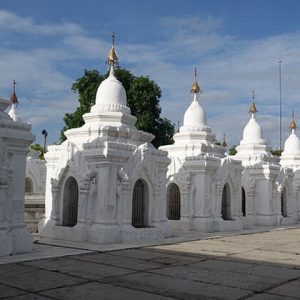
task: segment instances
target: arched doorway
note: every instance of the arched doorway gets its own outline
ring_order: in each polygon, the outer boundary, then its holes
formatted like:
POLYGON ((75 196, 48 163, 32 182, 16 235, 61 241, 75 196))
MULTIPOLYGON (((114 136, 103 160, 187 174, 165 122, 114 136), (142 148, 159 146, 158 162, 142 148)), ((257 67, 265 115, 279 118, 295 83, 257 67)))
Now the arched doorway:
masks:
POLYGON ((226 183, 224 186, 222 194, 222 199, 221 214, 223 219, 226 220, 230 220, 231 218, 231 197, 230 188, 228 184, 226 183))
POLYGON ((148 188, 146 183, 140 179, 138 180, 137 180, 134 186, 133 192, 132 205, 132 226, 136 227, 137 228, 143 227, 147 227, 148 219, 147 217, 148 213, 148 208, 147 210, 148 202, 148 188))
POLYGON ((66 181, 65 183, 63 197, 63 226, 69 226, 71 227, 77 224, 78 206, 78 185, 74 177, 69 177, 66 181))
POLYGON ((287 195, 286 188, 284 188, 281 194, 281 214, 283 217, 287 217, 288 216, 287 209, 287 195))
POLYGON ((246 214, 246 195, 245 190, 242 186, 241 195, 242 193, 241 198, 242 203, 241 204, 242 210, 242 214, 245 218, 246 214))
POLYGON ((33 182, 31 178, 30 177, 26 177, 25 180, 25 193, 33 193, 33 182))
POLYGON ((179 220, 181 215, 181 201, 180 190, 177 184, 173 183, 171 183, 168 188, 167 197, 167 216, 169 220, 179 220))

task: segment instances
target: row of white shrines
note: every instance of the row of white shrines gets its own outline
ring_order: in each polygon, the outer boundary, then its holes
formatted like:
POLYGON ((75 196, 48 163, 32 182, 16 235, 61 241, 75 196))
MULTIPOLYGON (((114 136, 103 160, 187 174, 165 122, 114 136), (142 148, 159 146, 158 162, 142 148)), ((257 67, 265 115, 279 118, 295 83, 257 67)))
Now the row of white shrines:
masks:
MULTIPOLYGON (((95 243, 114 243, 167 238, 177 230, 211 232, 216 231, 239 230, 252 226, 293 224, 300 220, 300 142, 295 133, 296 125, 294 119, 291 124, 292 131, 285 144, 281 159, 272 156, 261 129, 256 120, 256 107, 253 99, 250 110, 252 116, 243 131, 243 138, 237 148, 237 154, 233 156, 226 155, 226 145, 215 145, 215 135, 207 124, 206 114, 199 102, 199 86, 196 79, 192 87, 193 99, 184 116, 183 125, 174 136, 175 143, 155 149, 150 142, 154 136, 135 127, 136 119, 128 108, 125 89, 114 75, 114 68, 118 59, 113 46, 107 59, 111 66, 109 77, 101 83, 98 89, 95 102, 90 111, 83 116, 85 123, 82 127, 65 131, 67 140, 60 145, 49 146, 45 157, 47 170, 45 196, 45 214, 40 222, 38 231, 40 236, 55 239, 95 243)), ((29 146, 34 140, 30 125, 21 121, 16 110, 17 101, 14 91, 11 101, 0 100, 0 256, 28 251, 32 249, 32 238, 24 225, 25 164, 29 146), (11 107, 9 113, 4 112, 10 103, 11 107)))

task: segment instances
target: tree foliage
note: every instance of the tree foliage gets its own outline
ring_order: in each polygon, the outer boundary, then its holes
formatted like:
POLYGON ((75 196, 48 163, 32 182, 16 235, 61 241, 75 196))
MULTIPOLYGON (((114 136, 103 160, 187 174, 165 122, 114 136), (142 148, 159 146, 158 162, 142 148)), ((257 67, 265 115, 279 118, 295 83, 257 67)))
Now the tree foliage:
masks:
MULTIPOLYGON (((125 69, 118 68, 115 72, 115 76, 122 82, 127 94, 127 101, 133 115, 137 117, 136 128, 149 132, 155 135, 155 138, 152 142, 155 147, 172 143, 173 142, 172 138, 174 134, 174 126, 168 119, 160 117, 161 111, 159 103, 161 95, 161 90, 158 85, 147 77, 135 77, 132 73, 125 69)), ((72 86, 72 90, 79 95, 79 105, 74 113, 66 113, 64 119, 65 125, 61 132, 61 141, 65 141, 64 131, 81 126, 85 123, 81 115, 90 111, 91 106, 95 103, 97 89, 99 85, 109 74, 102 76, 97 70, 85 70, 83 77, 76 80, 72 86)))
POLYGON ((237 147, 236 145, 235 145, 231 147, 228 152, 230 156, 231 154, 232 156, 237 154, 236 146, 237 147))
POLYGON ((280 157, 283 151, 284 150, 276 149, 272 149, 271 152, 272 155, 280 157))
POLYGON ((35 144, 30 145, 31 149, 37 151, 41 152, 40 153, 39 157, 42 161, 43 160, 45 159, 44 156, 44 155, 47 151, 46 150, 44 154, 44 148, 39 144, 35 143, 35 144))

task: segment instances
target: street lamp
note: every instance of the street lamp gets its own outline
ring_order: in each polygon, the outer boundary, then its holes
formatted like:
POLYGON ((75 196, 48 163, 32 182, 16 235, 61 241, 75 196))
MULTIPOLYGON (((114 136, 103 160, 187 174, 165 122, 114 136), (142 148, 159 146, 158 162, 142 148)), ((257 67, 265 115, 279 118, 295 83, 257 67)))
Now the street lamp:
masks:
POLYGON ((42 130, 42 134, 44 137, 44 146, 43 151, 45 155, 46 147, 46 141, 48 134, 48 132, 44 129, 42 130))

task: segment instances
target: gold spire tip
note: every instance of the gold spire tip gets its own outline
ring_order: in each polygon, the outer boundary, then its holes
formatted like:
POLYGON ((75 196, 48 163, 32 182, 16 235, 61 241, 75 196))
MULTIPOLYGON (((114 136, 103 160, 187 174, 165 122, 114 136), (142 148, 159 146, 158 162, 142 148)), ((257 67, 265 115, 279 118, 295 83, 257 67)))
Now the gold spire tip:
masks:
POLYGON ((294 110, 292 113, 292 120, 290 126, 290 127, 292 130, 297 128, 297 127, 294 116, 294 110))
POLYGON ((253 90, 252 95, 252 102, 250 108, 250 113, 256 113, 257 111, 254 99, 255 99, 254 92, 253 90))
POLYGON ((195 80, 192 86, 191 92, 195 94, 198 94, 200 91, 200 87, 197 81, 197 70, 195 67, 195 80))
POLYGON ((115 50, 115 34, 113 31, 112 36, 112 47, 109 52, 108 55, 107 59, 107 63, 112 66, 118 65, 118 58, 117 54, 115 50))

